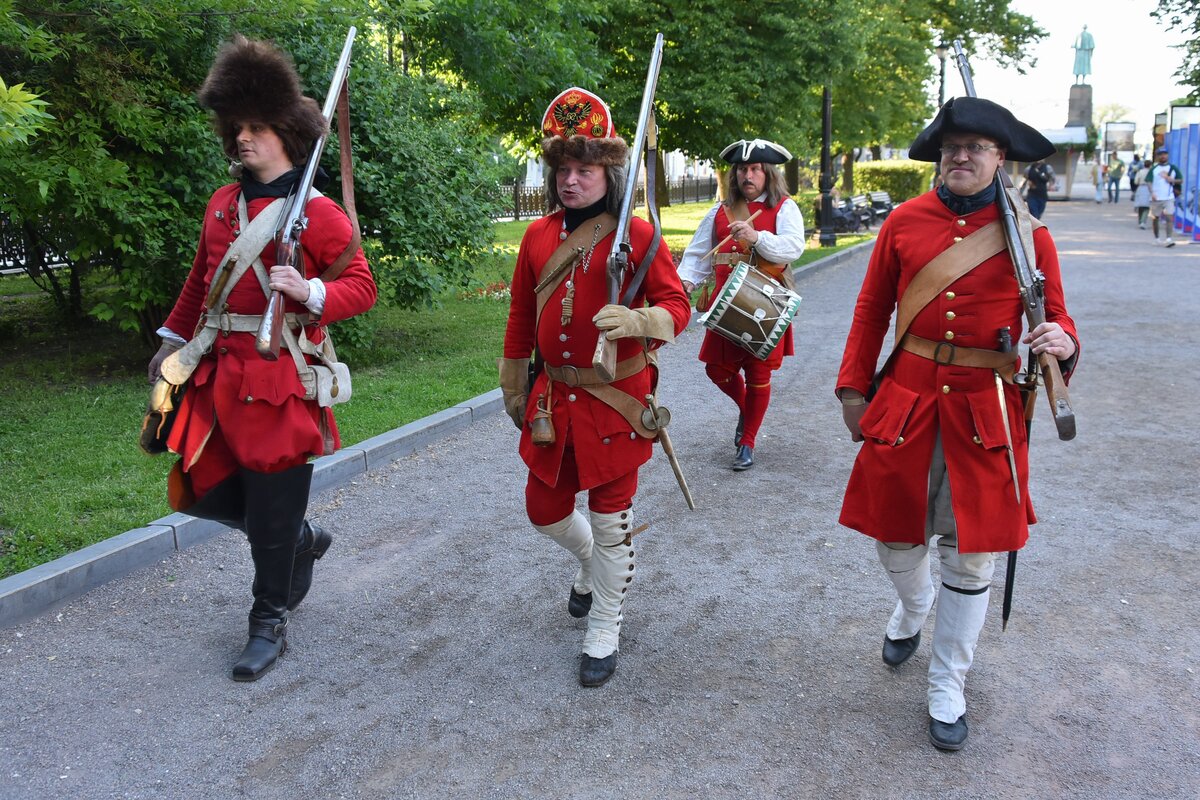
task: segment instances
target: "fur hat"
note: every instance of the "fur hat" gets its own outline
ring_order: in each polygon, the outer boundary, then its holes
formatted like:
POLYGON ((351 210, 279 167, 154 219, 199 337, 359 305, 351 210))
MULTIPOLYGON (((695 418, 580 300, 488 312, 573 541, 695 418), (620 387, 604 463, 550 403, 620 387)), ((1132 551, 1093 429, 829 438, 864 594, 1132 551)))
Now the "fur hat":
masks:
POLYGON ((624 139, 616 135, 610 110, 605 102, 596 95, 578 87, 571 87, 563 92, 551 102, 544 116, 542 126, 544 137, 542 144, 543 158, 551 168, 556 168, 564 157, 569 157, 585 163, 606 166, 624 166, 628 157, 628 147, 624 139))
POLYGON ((237 35, 221 48, 197 96, 198 102, 215 113, 219 127, 240 121, 258 121, 269 125, 281 134, 288 133, 309 145, 328 129, 317 101, 302 95, 299 76, 290 57, 267 42, 247 39, 237 35))
POLYGON ((792 156, 788 150, 781 145, 765 140, 756 138, 752 140, 739 140, 729 145, 721 151, 720 156, 730 164, 754 163, 783 164, 790 160, 792 156))
POLYGON ((958 97, 946 101, 931 124, 916 137, 909 149, 909 158, 936 163, 941 160, 940 148, 944 134, 952 132, 975 133, 994 140, 1006 149, 1006 158, 1011 161, 1032 162, 1048 157, 1056 152, 1055 146, 1034 128, 1020 121, 1007 109, 994 102, 982 98, 958 97))

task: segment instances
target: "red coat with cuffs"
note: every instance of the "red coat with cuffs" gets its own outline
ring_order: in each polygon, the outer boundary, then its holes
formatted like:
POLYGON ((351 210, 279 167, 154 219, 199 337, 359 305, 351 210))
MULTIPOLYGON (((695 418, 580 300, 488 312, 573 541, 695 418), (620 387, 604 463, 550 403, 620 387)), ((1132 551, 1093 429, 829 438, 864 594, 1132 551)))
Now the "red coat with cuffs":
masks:
MULTIPOLYGON (((606 264, 616 233, 596 243, 586 273, 581 263, 574 271, 575 290, 571 323, 564 327, 561 323, 562 302, 567 292, 567 279, 560 283, 547 302, 538 325, 535 289, 541 270, 560 243, 564 212, 559 211, 532 223, 523 237, 511 286, 512 297, 504 345, 504 358, 528 359, 536 344, 547 365, 589 368, 600 332, 591 320, 608 301, 606 264)), ((532 473, 549 486, 556 486, 567 440, 573 445, 581 490, 604 484, 638 468, 651 457, 652 441, 638 436, 619 413, 581 388, 550 380, 542 370, 529 395, 518 451, 532 473), (549 394, 556 443, 546 447, 533 445, 529 423, 540 397, 549 394)), ((690 301, 679 282, 668 246, 662 240, 632 307, 651 305, 666 309, 672 317, 676 336, 683 331, 690 318, 690 301)), ((644 402, 652 388, 652 366, 611 385, 644 402)), ((639 263, 651 241, 653 226, 636 216, 631 224, 632 263, 639 263)), ((616 340, 618 363, 641 352, 643 339, 624 338, 616 340)), ((663 344, 652 340, 652 349, 663 344)))
MULTIPOLYGON (((240 465, 263 472, 299 457, 322 455, 325 450, 321 424, 328 425, 336 446, 340 446, 331 410, 305 398, 292 356, 282 349, 278 361, 264 360, 255 349, 255 333, 246 332, 219 333, 209 354, 201 360, 192 377, 169 442, 170 448, 181 456, 186 469, 198 456, 218 419, 223 436, 240 465)), ((238 233, 239 183, 218 188, 207 205, 196 257, 183 289, 164 326, 190 340, 205 312, 204 303, 217 267, 238 233)), ((351 237, 351 225, 346 215, 331 199, 321 196, 311 199, 305 208, 310 223, 301 240, 307 278, 316 277, 343 252, 351 237)), ((325 334, 317 327, 365 312, 375 303, 377 290, 361 248, 338 278, 325 283, 326 297, 322 315, 305 329, 309 338, 319 342, 325 334)), ((227 311, 238 314, 263 314, 267 300, 253 269, 248 270, 228 294, 227 311)), ((248 203, 247 215, 252 221, 274 198, 259 198, 248 203)), ((263 250, 261 259, 267 271, 276 263, 273 241, 263 250)), ((309 313, 302 304, 286 299, 286 312, 309 313)))
MULTIPOLYGON (((727 365, 736 371, 736 366, 755 357, 712 331, 706 331, 699 354, 699 360, 706 363, 727 365)), ((776 232, 776 218, 785 198, 774 209, 761 202, 748 202, 749 213, 762 212, 751 224, 758 230, 776 232)), ((782 365, 783 357, 794 355, 792 326, 789 326, 783 337, 763 362, 774 371, 782 365)), ((713 242, 722 242, 729 234, 730 223, 726 211, 726 206, 722 205, 715 217, 713 242)), ((714 299, 720 292, 734 269, 728 264, 714 264, 713 269, 714 286, 712 292, 714 299)), ((720 248, 719 253, 745 252, 745 247, 735 239, 720 248)))
MULTIPOLYGON (((1028 490, 1028 452, 1020 393, 1012 384, 1003 386, 1021 491, 1021 504, 1016 499, 993 370, 941 364, 901 350, 896 356, 861 421, 864 442, 853 467, 839 522, 884 542, 924 544, 928 473, 936 438, 940 430, 947 467, 960 552, 993 552, 1020 549, 1028 539, 1028 525, 1036 521, 1028 490)), ((931 191, 898 207, 882 226, 856 306, 836 386, 867 393, 897 301, 917 272, 937 254, 999 217, 994 204, 967 215, 955 215, 931 191)), ((1014 347, 1019 346, 1025 320, 1011 261, 1004 250, 954 282, 915 317, 908 332, 923 338, 973 348, 999 350, 998 329, 1009 326, 1014 347)), ((1046 321, 1056 322, 1078 343, 1074 322, 1067 313, 1056 250, 1047 228, 1033 233, 1038 266, 1044 274, 1046 321)), ((1045 414, 1045 401, 1040 396, 1038 414, 1045 414)))

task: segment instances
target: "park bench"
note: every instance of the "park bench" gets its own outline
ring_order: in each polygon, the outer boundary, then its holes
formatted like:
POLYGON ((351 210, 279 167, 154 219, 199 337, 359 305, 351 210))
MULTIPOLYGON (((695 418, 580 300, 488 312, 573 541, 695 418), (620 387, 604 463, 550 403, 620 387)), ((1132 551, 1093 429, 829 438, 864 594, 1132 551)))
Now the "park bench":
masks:
POLYGON ((883 191, 869 192, 870 203, 878 219, 885 219, 895 207, 888 193, 883 191))
POLYGON ((859 219, 863 227, 870 228, 877 220, 877 214, 870 201, 866 195, 855 195, 845 202, 844 207, 847 211, 859 219))

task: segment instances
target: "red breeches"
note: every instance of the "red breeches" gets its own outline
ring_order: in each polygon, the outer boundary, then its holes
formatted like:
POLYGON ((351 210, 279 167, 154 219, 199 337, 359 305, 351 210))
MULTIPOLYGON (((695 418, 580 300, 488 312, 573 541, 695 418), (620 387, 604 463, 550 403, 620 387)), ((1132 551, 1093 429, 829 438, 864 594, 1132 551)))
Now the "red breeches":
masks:
MULTIPOLYGON (((549 525, 564 519, 574 511, 576 495, 581 491, 572 447, 564 450, 557 486, 550 487, 530 471, 526 488, 526 508, 530 521, 535 525, 549 525)), ((611 482, 588 489, 588 508, 598 513, 613 513, 629 509, 637 489, 638 471, 634 469, 611 482)))
POLYGON ((739 365, 706 364, 706 373, 715 385, 735 402, 743 419, 743 433, 739 443, 753 447, 770 401, 771 368, 759 360, 748 360, 739 365), (744 380, 741 373, 745 373, 744 380))
POLYGON ((268 473, 281 472, 308 462, 308 456, 303 454, 268 465, 260 464, 241 464, 237 462, 225 439, 219 424, 215 424, 196 462, 186 471, 197 500, 204 497, 210 490, 243 467, 259 472, 268 473))

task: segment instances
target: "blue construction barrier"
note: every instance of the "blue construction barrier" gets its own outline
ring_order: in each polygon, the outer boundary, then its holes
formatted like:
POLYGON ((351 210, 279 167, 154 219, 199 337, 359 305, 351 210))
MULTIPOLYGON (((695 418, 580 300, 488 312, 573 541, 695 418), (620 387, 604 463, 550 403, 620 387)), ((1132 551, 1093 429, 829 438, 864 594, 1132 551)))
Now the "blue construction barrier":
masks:
POLYGON ((1200 241, 1200 125, 1193 124, 1186 127, 1170 131, 1165 138, 1165 143, 1170 152, 1170 162, 1175 164, 1181 171, 1183 178, 1182 188, 1176 203, 1174 226, 1177 231, 1189 236, 1195 241, 1200 241))

